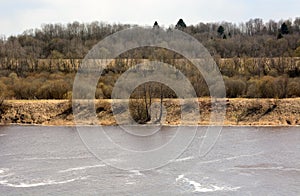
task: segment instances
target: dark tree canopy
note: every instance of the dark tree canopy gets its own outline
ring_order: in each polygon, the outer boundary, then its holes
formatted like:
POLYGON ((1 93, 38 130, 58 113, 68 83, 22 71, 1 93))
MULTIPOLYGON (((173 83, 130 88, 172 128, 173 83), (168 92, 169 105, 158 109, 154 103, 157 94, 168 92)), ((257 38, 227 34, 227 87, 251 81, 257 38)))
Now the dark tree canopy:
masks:
POLYGON ((219 26, 217 31, 220 36, 222 36, 223 35, 225 30, 223 26, 219 26))
POLYGON ((184 21, 182 20, 184 19, 180 19, 177 23, 175 27, 178 29, 183 29, 187 27, 184 21))
POLYGON ((159 28, 158 22, 156 20, 153 26, 153 28, 159 28))
POLYGON ((281 25, 281 29, 280 30, 282 34, 289 34, 289 30, 287 25, 288 24, 284 23, 281 25))

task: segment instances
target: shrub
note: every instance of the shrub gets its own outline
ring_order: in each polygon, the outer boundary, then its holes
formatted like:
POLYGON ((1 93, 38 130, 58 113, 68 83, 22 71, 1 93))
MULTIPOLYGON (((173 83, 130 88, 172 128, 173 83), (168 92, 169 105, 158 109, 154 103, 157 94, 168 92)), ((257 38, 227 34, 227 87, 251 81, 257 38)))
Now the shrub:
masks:
POLYGON ((4 114, 7 108, 5 104, 4 105, 4 100, 5 100, 3 96, 0 96, 0 121, 2 118, 2 114, 4 114))
POLYGON ((12 72, 13 73, 10 73, 8 77, 15 80, 16 79, 18 79, 18 75, 16 73, 12 72))
POLYGON ((144 99, 130 99, 129 104, 129 109, 132 119, 136 122, 140 124, 142 124, 148 122, 150 117, 144 99))
POLYGON ((110 99, 111 97, 112 92, 113 88, 111 85, 103 85, 102 90, 104 97, 105 98, 110 99))
POLYGON ((104 96, 101 88, 96 88, 95 97, 96 99, 100 99, 104 98, 104 96))
POLYGON ((38 89, 39 84, 38 84, 34 82, 30 82, 21 80, 17 80, 19 81, 16 81, 13 87, 14 90, 15 98, 20 99, 32 99, 36 98, 36 93, 38 89))
POLYGON ((5 94, 7 90, 7 88, 5 84, 1 81, 0 82, 0 98, 5 96, 5 94))
POLYGON ((290 79, 288 84, 287 87, 287 96, 290 97, 300 97, 300 78, 293 78, 295 79, 290 79))
POLYGON ((247 83, 248 88, 247 89, 246 97, 251 98, 257 98, 261 97, 261 95, 259 89, 259 80, 254 79, 250 79, 247 83))
POLYGON ((246 89, 246 84, 243 80, 239 79, 225 78, 226 93, 226 97, 232 98, 241 97, 245 95, 246 89))
POLYGON ((287 97, 287 93, 288 77, 286 76, 282 76, 275 78, 274 83, 274 86, 275 84, 273 91, 274 89, 275 94, 273 98, 285 98, 287 97))
POLYGON ((259 91, 261 96, 259 97, 264 98, 274 98, 276 95, 275 86, 274 82, 275 82, 273 77, 269 76, 265 76, 259 80, 259 91))
POLYGON ((63 80, 58 80, 56 81, 49 81, 47 82, 38 89, 37 93, 37 97, 40 99, 62 99, 66 98, 67 95, 68 97, 68 92, 72 91, 70 85, 63 80))

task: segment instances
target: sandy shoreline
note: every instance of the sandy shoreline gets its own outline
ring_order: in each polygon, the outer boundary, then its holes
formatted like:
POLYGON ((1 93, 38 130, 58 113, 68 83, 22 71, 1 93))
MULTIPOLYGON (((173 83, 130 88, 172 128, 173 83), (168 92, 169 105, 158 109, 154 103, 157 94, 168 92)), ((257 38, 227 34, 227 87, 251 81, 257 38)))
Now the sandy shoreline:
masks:
MULTIPOLYGON (((70 101, 66 100, 6 100, 1 107, 0 114, 0 125, 31 125, 54 126, 75 126, 76 124, 83 125, 101 125, 112 126, 117 125, 116 121, 111 109, 111 100, 106 100, 104 99, 95 101, 97 122, 88 122, 84 121, 75 123, 73 115, 70 101)), ((286 99, 249 99, 240 98, 236 99, 224 99, 226 107, 226 114, 223 126, 252 126, 256 127, 265 126, 273 127, 284 126, 300 126, 300 98, 286 99)), ((165 119, 161 124, 165 126, 175 126, 180 125, 180 117, 181 113, 180 106, 180 101, 176 99, 167 99, 163 101, 167 112, 165 119)), ((199 98, 198 101, 199 105, 200 117, 199 121, 191 125, 195 125, 206 126, 210 124, 210 119, 212 103, 210 98, 199 98)), ((116 115, 122 115, 122 113, 116 115)))

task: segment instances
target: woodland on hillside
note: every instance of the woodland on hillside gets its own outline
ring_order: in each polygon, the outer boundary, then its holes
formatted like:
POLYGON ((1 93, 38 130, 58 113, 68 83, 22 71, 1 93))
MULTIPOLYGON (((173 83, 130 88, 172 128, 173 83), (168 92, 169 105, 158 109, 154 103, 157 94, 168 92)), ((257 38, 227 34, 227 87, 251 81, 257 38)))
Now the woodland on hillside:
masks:
MULTIPOLYGON (((287 20, 262 22, 262 19, 252 19, 244 23, 236 24, 227 22, 217 23, 200 23, 196 25, 187 25, 181 18, 176 25, 165 28, 166 32, 176 28, 193 36, 205 46, 217 63, 224 78, 227 97, 266 98, 277 98, 300 97, 300 17, 294 20, 287 20)), ((90 49, 102 39, 111 34, 135 26, 127 24, 108 24, 100 22, 94 22, 86 24, 75 22, 67 24, 45 24, 39 29, 28 30, 20 35, 0 38, 0 97, 7 99, 67 99, 71 97, 73 81, 78 67, 81 61, 90 49)), ((118 77, 130 67, 140 62, 145 58, 150 58, 159 56, 161 61, 172 64, 187 76, 199 97, 210 96, 206 83, 201 74, 194 70, 188 61, 179 55, 159 48, 143 48, 143 56, 137 51, 130 51, 137 55, 123 54, 113 62, 111 66, 104 71, 98 84, 95 98, 110 98, 114 84, 118 77)), ((161 89, 164 89, 163 97, 176 97, 170 88, 162 88, 158 84, 154 84, 152 97, 161 98, 161 89)), ((138 90, 134 93, 137 97, 142 89, 138 90)), ((153 27, 157 29, 160 25, 156 22, 153 27)))
MULTIPOLYGON (((287 57, 300 56, 300 17, 293 20, 282 20, 277 22, 273 20, 264 23, 262 19, 251 19, 247 22, 238 24, 228 22, 216 23, 200 23, 196 25, 186 25, 181 18, 176 25, 166 28, 166 30, 179 29, 193 36, 197 39, 208 49, 212 56, 218 56, 221 58, 246 57, 287 57)), ((50 59, 54 58, 77 59, 82 59, 94 45, 107 36, 118 31, 132 27, 137 25, 121 24, 109 24, 101 22, 84 23, 75 22, 67 24, 45 24, 39 29, 32 29, 24 31, 21 35, 7 37, 3 36, 0 39, 0 58, 5 58, 50 59)), ((158 27, 157 21, 153 26, 158 27)))

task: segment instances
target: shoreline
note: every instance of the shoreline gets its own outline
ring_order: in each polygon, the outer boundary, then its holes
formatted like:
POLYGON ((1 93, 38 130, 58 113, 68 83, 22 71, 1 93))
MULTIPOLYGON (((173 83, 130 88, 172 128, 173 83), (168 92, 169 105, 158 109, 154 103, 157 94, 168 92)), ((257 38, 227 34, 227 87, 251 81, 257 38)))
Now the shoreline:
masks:
MULTIPOLYGON (((0 109, 0 126, 11 126, 15 125, 20 126, 28 125, 35 126, 93 126, 97 125, 108 126, 118 126, 111 110, 111 99, 102 99, 100 100, 95 100, 95 104, 97 112, 97 122, 87 122, 83 121, 76 124, 75 123, 70 100, 6 100, 2 105, 2 113, 0 109)), ((226 104, 226 113, 223 125, 219 123, 216 123, 222 126, 229 127, 296 127, 300 126, 300 98, 276 99, 252 99, 240 98, 230 99, 226 98, 221 100, 226 104)), ((190 125, 186 123, 180 125, 181 106, 179 99, 165 99, 163 103, 167 113, 162 124, 147 124, 145 125, 170 127, 183 126, 219 126, 217 125, 210 125, 210 116, 213 99, 209 98, 199 98, 198 101, 199 104, 200 118, 198 122, 192 122, 192 116, 190 125)), ((119 117, 124 118, 120 112, 119 117)), ((126 123, 120 125, 126 126, 126 123)), ((218 100, 214 102, 219 103, 218 100)))
MULTIPOLYGON (((218 127, 231 128, 229 127, 236 128, 262 128, 291 128, 300 127, 300 125, 225 125, 227 124, 221 125, 158 125, 140 124, 138 125, 127 125, 128 127, 133 126, 139 127, 152 126, 172 128, 181 127, 198 127, 202 128, 207 127, 218 127)), ((97 127, 95 126, 104 127, 112 127, 125 126, 123 125, 103 125, 99 124, 91 125, 85 125, 81 124, 75 125, 77 124, 72 125, 68 124, 64 125, 60 125, 42 124, 31 124, 17 123, 14 123, 10 124, 0 124, 0 128, 3 127, 11 127, 15 126, 24 127, 67 127, 71 128, 80 127, 97 127)))

